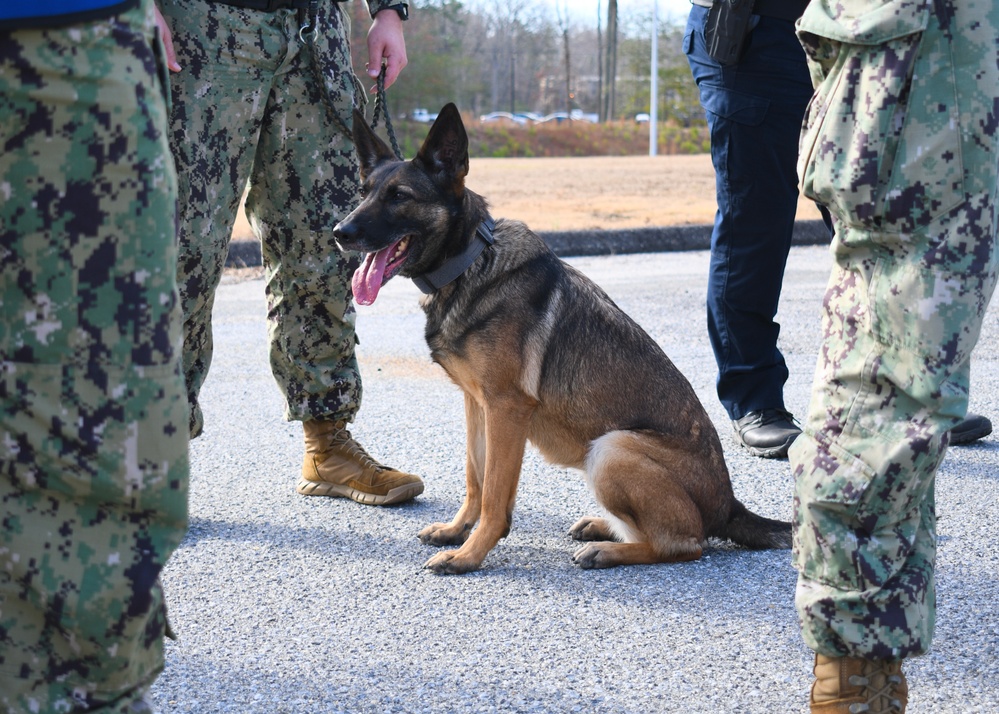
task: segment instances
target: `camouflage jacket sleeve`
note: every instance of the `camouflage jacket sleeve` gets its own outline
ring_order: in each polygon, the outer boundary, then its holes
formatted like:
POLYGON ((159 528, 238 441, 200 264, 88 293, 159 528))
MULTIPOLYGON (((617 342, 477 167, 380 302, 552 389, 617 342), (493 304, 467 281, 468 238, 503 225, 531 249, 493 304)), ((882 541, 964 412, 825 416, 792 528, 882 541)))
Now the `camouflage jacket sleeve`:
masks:
POLYGON ((406 0, 367 0, 367 4, 372 18, 381 10, 389 8, 400 12, 401 17, 405 20, 408 16, 409 4, 406 0))

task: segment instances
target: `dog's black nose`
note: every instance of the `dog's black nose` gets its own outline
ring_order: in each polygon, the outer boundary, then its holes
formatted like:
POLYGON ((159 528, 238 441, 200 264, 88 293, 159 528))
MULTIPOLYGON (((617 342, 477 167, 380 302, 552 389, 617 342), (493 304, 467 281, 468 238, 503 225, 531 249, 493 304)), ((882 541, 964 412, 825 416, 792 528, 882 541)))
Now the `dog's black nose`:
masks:
POLYGON ((349 223, 345 221, 341 221, 334 227, 333 231, 334 237, 338 240, 342 238, 348 238, 356 233, 356 229, 349 223))
POLYGON ((333 230, 333 237, 340 247, 346 249, 354 241, 358 238, 358 231, 356 225, 352 222, 345 220, 338 223, 333 230))

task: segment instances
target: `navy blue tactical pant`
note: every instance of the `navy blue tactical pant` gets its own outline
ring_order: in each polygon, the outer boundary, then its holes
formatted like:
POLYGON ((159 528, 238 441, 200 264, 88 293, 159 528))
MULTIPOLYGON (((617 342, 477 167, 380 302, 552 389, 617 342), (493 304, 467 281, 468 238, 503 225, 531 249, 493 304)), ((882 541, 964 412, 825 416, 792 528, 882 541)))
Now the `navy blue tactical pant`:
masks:
POLYGON ((684 38, 684 48, 710 128, 712 161, 716 172, 717 211, 712 236, 707 305, 709 334, 719 371, 717 385, 719 399, 733 420, 753 410, 784 407, 783 387, 789 372, 777 345, 779 326, 775 321, 784 270, 791 241, 798 196, 796 168, 798 142, 803 116, 813 91, 804 53, 795 35, 793 21, 755 16, 743 55, 736 64, 724 67, 707 54, 704 31, 707 8, 692 6, 684 38))

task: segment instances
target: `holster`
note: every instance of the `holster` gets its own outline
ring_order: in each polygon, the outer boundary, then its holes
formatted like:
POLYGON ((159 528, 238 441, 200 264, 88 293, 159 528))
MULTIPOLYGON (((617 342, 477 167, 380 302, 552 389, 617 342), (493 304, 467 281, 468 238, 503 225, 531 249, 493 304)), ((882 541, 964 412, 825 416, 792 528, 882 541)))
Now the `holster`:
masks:
POLYGON ((704 30, 708 54, 722 65, 730 65, 736 63, 741 55, 745 39, 748 34, 750 19, 753 12, 754 0, 713 0, 707 15, 707 23, 704 30))

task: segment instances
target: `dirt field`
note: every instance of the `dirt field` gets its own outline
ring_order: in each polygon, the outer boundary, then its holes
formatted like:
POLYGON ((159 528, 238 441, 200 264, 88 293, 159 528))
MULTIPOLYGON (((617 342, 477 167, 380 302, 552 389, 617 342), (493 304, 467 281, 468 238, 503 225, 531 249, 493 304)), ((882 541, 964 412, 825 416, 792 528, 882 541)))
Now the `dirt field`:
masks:
MULTIPOLYGON (((708 155, 503 159, 472 159, 467 186, 488 198, 493 216, 521 219, 536 231, 626 228, 710 224, 714 215, 714 172, 708 155)), ((798 220, 819 219, 819 213, 809 201, 801 200, 798 211, 798 220)), ((252 238, 242 211, 233 238, 252 238)))

